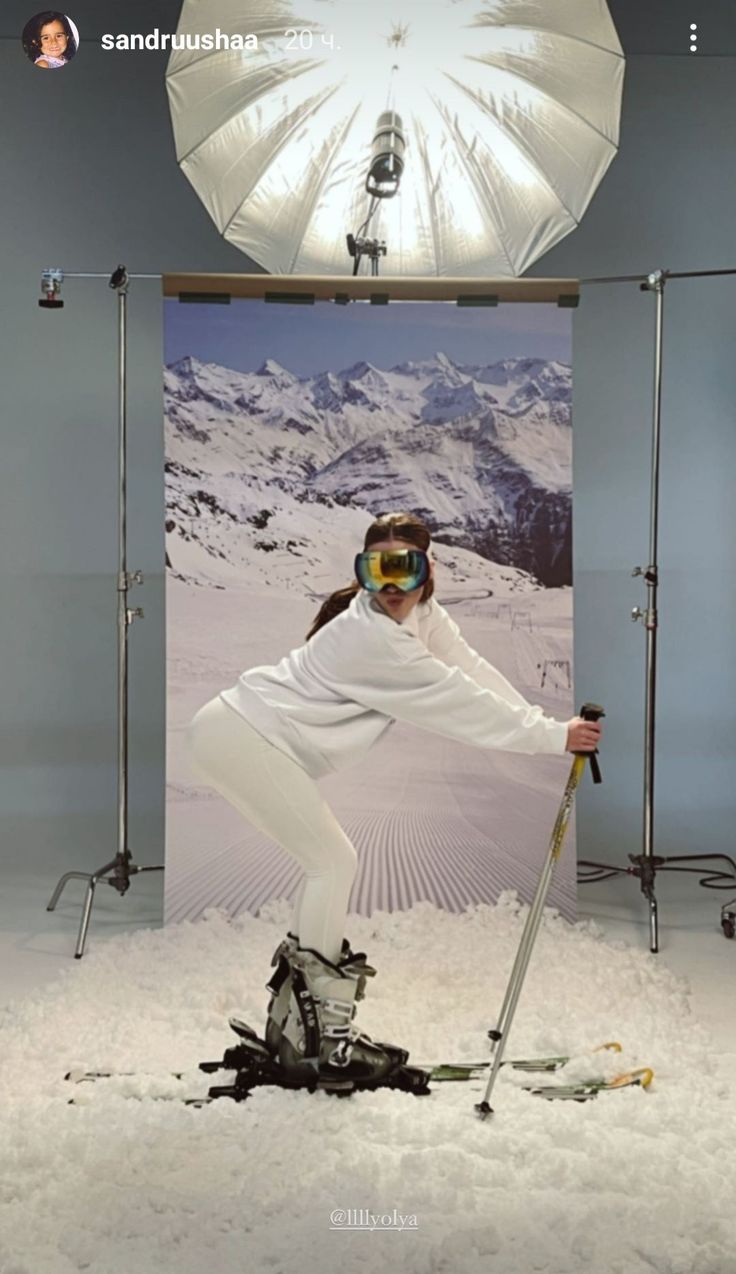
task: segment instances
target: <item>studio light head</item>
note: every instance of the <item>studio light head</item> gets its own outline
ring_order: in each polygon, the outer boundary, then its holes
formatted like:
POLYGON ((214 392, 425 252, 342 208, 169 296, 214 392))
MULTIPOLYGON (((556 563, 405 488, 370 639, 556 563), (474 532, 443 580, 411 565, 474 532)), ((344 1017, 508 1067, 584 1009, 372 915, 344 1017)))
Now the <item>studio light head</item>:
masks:
POLYGON ((378 258, 387 254, 386 241, 367 237, 366 232, 378 206, 378 200, 390 198, 397 194, 404 168, 405 137, 401 117, 393 110, 389 109, 379 114, 372 144, 371 161, 366 180, 366 191, 372 197, 367 217, 356 234, 347 234, 347 246, 349 255, 354 259, 353 276, 358 274, 362 256, 367 256, 371 260, 371 275, 378 276, 378 258))
POLYGON ((52 268, 42 271, 42 291, 44 295, 38 302, 40 307, 45 308, 55 309, 64 307, 64 302, 60 296, 61 287, 64 277, 63 270, 59 268, 52 268))
POLYGON ((129 284, 129 277, 125 265, 119 265, 112 275, 108 284, 110 288, 119 292, 127 292, 129 284))
POLYGON ((376 239, 359 236, 357 238, 350 233, 346 237, 349 255, 354 258, 360 258, 364 253, 372 258, 387 255, 387 249, 385 241, 376 239))
POLYGON ((401 118, 398 113, 392 110, 386 110, 379 115, 373 140, 371 162, 366 182, 366 189, 371 196, 378 198, 391 198, 397 193, 404 167, 405 137, 401 118))

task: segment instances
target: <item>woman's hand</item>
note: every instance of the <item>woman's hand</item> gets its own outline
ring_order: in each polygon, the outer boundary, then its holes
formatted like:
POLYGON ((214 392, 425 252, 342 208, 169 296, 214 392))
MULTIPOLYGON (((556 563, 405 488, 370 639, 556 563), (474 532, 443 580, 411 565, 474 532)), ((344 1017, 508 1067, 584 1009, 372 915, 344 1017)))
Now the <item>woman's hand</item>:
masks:
POLYGON ((579 717, 574 717, 568 723, 568 730, 566 750, 572 753, 595 752, 601 738, 602 728, 599 722, 589 721, 579 717))

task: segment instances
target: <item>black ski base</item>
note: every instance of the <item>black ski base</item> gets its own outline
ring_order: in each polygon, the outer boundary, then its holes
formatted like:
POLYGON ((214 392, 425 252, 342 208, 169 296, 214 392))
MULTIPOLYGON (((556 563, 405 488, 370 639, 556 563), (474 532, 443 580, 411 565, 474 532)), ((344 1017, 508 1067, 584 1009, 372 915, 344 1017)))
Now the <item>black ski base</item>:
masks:
POLYGON ((246 1024, 231 1018, 230 1025, 240 1036, 242 1042, 226 1050, 220 1061, 199 1063, 199 1070, 212 1074, 220 1070, 237 1071, 235 1080, 227 1085, 210 1087, 208 1094, 210 1099, 227 1098, 240 1102, 245 1101, 256 1087, 275 1086, 285 1089, 328 1092, 340 1096, 348 1096, 357 1091, 373 1091, 379 1088, 387 1088, 422 1095, 430 1093, 429 1082, 431 1075, 430 1070, 408 1065, 406 1060, 408 1055, 404 1050, 392 1049, 393 1069, 379 1079, 351 1075, 348 1069, 336 1067, 329 1070, 325 1067, 297 1076, 284 1071, 270 1053, 264 1041, 246 1024))

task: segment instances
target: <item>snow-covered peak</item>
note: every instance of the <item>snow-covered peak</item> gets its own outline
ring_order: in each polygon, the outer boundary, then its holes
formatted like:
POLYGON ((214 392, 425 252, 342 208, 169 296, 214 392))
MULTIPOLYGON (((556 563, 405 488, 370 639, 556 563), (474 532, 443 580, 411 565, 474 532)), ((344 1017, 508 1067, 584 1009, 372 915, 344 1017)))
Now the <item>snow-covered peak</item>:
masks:
POLYGON ((454 377, 458 375, 458 365, 447 355, 443 351, 438 351, 430 358, 422 360, 406 360, 393 366, 390 371, 396 375, 409 376, 416 378, 431 377, 442 375, 454 377))
POLYGON ((167 365, 167 370, 183 378, 192 378, 204 369, 206 365, 200 360, 194 356, 190 355, 186 355, 173 363, 167 365))
POLYGON ((349 368, 338 372, 337 376, 344 402, 351 404, 363 404, 371 408, 385 401, 388 391, 388 384, 382 372, 365 360, 361 360, 349 368))
POLYGON ((547 365, 544 360, 536 358, 507 358, 494 363, 487 367, 477 370, 476 379, 481 382, 501 387, 515 383, 521 383, 534 378, 547 365))
POLYGON ((344 398, 344 387, 342 381, 333 373, 328 371, 322 373, 312 381, 311 393, 314 404, 319 410, 337 412, 341 411, 344 398))
POLYGON ((421 418, 428 423, 439 424, 466 417, 479 417, 486 409, 486 401, 480 397, 473 382, 461 378, 457 381, 446 377, 436 377, 424 392, 425 404, 421 412, 421 418))
POLYGON ((350 367, 338 373, 340 379, 354 381, 367 379, 371 381, 376 377, 383 381, 382 374, 376 367, 366 360, 360 360, 350 367))
POLYGON ((258 369, 256 373, 259 377, 270 377, 279 379, 281 381, 294 381, 298 378, 274 359, 267 358, 258 369))
POLYGON ((458 387, 465 386, 468 382, 468 378, 450 358, 442 352, 438 352, 433 358, 431 370, 433 387, 458 387))

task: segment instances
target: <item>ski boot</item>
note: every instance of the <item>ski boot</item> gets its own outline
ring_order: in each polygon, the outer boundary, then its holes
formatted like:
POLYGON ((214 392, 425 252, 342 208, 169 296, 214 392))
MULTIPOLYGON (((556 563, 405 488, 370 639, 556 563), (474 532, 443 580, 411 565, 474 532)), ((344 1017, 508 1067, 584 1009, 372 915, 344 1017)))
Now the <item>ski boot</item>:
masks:
POLYGON ((272 967, 277 965, 276 970, 265 987, 270 993, 264 1037, 270 1055, 274 1058, 278 1058, 278 1049, 284 1024, 288 1015, 291 996, 292 977, 289 959, 298 950, 298 937, 289 931, 274 953, 271 962, 272 967))
MULTIPOLYGON (((267 1018, 264 1038, 270 1054, 274 1059, 278 1061, 279 1046, 283 1030, 291 1005, 292 979, 291 959, 298 949, 298 936, 290 931, 274 953, 271 964, 278 967, 265 987, 271 995, 267 1010, 267 1018)), ((376 970, 366 963, 365 953, 356 953, 352 951, 349 940, 345 937, 342 941, 341 954, 337 965, 339 969, 354 967, 358 970, 358 977, 355 998, 358 1002, 364 998, 366 977, 375 976, 376 970)), ((408 1060, 408 1052, 395 1046, 382 1043, 378 1046, 389 1052, 400 1065, 408 1060)))
POLYGON ((335 964, 313 949, 297 947, 295 951, 283 954, 291 968, 291 993, 289 1011, 283 1024, 275 1060, 285 1078, 297 1081, 341 1081, 352 1087, 376 1087, 388 1081, 389 1077, 407 1062, 408 1051, 375 1041, 352 1026, 357 1001, 363 998, 366 979, 377 971, 366 963, 365 953, 352 953, 347 943, 347 949, 335 964))

